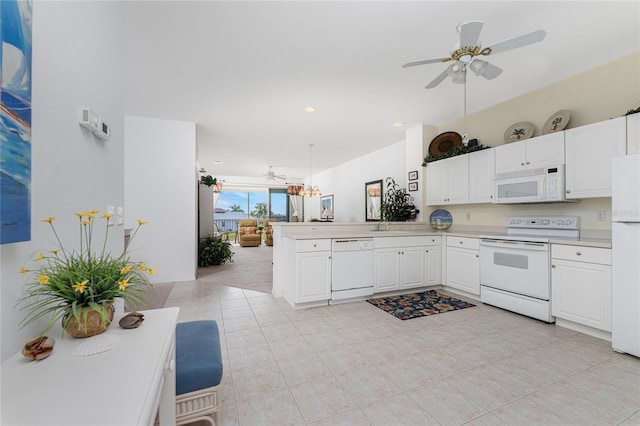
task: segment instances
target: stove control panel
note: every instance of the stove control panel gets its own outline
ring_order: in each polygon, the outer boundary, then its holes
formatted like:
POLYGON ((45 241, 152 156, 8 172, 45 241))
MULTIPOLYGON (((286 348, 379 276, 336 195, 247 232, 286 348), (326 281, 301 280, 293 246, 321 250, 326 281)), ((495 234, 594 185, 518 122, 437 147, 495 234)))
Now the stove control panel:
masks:
POLYGON ((579 229, 579 216, 513 216, 507 218, 507 228, 546 229, 554 229, 577 230, 579 229))

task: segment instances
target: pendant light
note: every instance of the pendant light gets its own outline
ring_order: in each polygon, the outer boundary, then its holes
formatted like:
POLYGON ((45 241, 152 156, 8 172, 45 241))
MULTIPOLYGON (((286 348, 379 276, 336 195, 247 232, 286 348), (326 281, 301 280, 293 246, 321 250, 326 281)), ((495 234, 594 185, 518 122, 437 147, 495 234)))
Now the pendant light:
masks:
POLYGON ((312 185, 312 150, 313 144, 309 144, 309 185, 305 187, 305 189, 300 192, 300 196, 301 195, 309 197, 316 196, 321 196, 322 194, 318 187, 312 185))

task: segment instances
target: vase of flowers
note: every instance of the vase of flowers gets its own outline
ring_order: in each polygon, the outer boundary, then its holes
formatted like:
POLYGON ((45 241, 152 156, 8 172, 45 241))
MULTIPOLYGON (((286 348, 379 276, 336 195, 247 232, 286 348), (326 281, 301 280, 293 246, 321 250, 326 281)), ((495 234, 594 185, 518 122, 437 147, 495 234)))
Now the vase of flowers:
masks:
MULTIPOLYGON (((21 271, 23 275, 31 274, 31 281, 26 285, 24 297, 17 302, 28 312, 20 325, 25 326, 46 317, 51 317, 41 334, 43 334, 59 321, 62 320, 63 330, 76 337, 87 337, 103 332, 113 319, 113 303, 118 298, 125 300, 132 306, 141 306, 144 302, 144 295, 152 285, 146 275, 155 273, 155 268, 148 268, 146 263, 130 261, 125 248, 122 253, 116 256, 105 251, 112 214, 104 214, 99 218, 104 219, 104 241, 101 250, 94 250, 93 231, 98 211, 94 210, 75 214, 79 219, 79 249, 70 251, 65 248, 54 227, 55 215, 41 221, 49 224, 58 243, 58 247, 45 253, 39 252, 33 261, 42 266, 31 270, 23 267, 21 271)), ((138 220, 138 226, 132 234, 131 239, 146 222, 138 220)))

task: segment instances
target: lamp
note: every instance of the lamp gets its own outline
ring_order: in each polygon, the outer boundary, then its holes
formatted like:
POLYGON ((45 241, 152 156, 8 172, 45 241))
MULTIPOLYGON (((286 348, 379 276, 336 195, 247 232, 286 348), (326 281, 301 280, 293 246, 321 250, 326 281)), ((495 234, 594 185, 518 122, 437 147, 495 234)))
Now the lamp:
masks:
POLYGON ((313 144, 309 144, 309 185, 304 188, 300 193, 300 195, 309 197, 316 196, 321 196, 322 194, 318 187, 312 185, 312 156, 311 152, 312 150, 313 144))
POLYGON ((475 59, 469 64, 469 68, 478 76, 483 76, 488 66, 488 62, 479 59, 475 59))

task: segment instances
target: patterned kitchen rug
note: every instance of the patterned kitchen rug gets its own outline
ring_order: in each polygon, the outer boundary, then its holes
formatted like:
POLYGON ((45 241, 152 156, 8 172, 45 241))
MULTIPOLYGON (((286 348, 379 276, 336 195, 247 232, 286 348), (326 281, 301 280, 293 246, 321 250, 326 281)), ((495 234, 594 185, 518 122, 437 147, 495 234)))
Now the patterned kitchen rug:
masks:
POLYGON ((476 305, 439 293, 433 289, 425 292, 407 294, 382 298, 376 298, 368 299, 367 302, 402 320, 406 320, 419 317, 433 315, 446 312, 473 307, 476 305))

